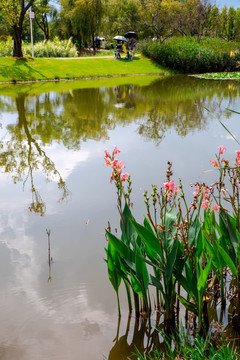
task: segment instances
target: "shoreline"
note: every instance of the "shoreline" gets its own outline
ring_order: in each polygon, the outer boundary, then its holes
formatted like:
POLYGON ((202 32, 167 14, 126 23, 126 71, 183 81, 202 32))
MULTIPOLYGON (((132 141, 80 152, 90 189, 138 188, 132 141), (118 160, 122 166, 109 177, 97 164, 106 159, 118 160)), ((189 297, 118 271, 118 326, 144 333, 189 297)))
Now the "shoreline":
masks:
POLYGON ((129 74, 109 75, 103 76, 83 77, 66 78, 54 79, 49 79, 29 80, 20 80, 4 81, 0 81, 0 84, 23 84, 34 83, 38 83, 45 82, 43 83, 52 82, 70 81, 89 80, 95 80, 100 79, 117 78, 125 77, 144 76, 164 76, 169 75, 169 74, 162 72, 160 73, 147 73, 133 74, 129 74))

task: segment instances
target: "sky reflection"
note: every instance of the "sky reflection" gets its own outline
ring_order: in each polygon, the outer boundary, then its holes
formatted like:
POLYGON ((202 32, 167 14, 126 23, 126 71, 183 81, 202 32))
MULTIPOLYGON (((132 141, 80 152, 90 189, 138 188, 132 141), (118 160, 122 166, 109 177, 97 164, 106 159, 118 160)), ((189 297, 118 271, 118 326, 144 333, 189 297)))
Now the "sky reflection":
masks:
MULTIPOLYGON (((103 152, 106 147, 111 152, 115 143, 121 151, 119 158, 125 162, 127 171, 131 173, 133 182, 134 215, 140 222, 144 218, 145 208, 142 195, 145 189, 151 190, 151 184, 161 185, 164 181, 168 160, 172 161, 175 183, 181 178, 186 189, 187 196, 190 200, 193 190, 188 183, 202 180, 212 182, 217 174, 209 163, 221 143, 227 148, 226 156, 233 163, 237 145, 217 120, 204 110, 203 106, 207 107, 240 139, 239 115, 227 112, 225 108, 230 106, 234 110, 239 110, 239 86, 234 84, 230 90, 227 82, 221 83, 184 78, 158 80, 143 87, 128 84, 123 86, 82 89, 73 89, 69 92, 54 92, 37 95, 13 96, 0 96, 1 136, 4 146, 1 151, 6 151, 7 140, 15 144, 15 153, 11 153, 11 163, 8 157, 1 157, 0 214, 0 284, 0 334, 1 338, 0 351, 5 359, 16 359, 17 352, 23 360, 54 359, 103 359, 108 357, 117 328, 117 312, 115 295, 108 280, 106 266, 104 262, 106 241, 104 231, 109 220, 113 229, 118 228, 119 223, 114 186, 109 182, 111 170, 104 165, 103 152), (23 187, 23 181, 15 177, 16 184, 12 178, 18 169, 24 180, 31 169, 33 183, 47 207, 42 217, 37 213, 29 214, 28 207, 32 200, 32 184, 29 176, 23 187), (59 202, 60 195, 58 185, 60 178, 64 181, 71 195, 64 202, 59 202), (54 262, 51 266, 51 281, 49 281, 48 248, 46 229, 51 229, 51 253, 54 262), (50 159, 53 171, 46 170, 43 153, 50 159), (24 158, 22 167, 15 168, 15 159, 19 165, 24 158), (115 107, 116 103, 125 105, 115 107)), ((127 308, 124 290, 122 296, 123 325, 119 335, 125 335, 127 308)), ((133 336, 134 328, 131 324, 128 337, 133 336)))

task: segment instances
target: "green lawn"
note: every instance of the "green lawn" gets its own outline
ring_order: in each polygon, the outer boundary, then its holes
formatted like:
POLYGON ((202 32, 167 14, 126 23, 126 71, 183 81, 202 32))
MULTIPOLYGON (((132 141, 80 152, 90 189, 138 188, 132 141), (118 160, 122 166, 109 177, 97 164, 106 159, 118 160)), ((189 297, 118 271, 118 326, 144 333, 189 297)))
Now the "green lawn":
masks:
POLYGON ((0 58, 0 82, 6 82, 48 80, 88 78, 129 75, 146 74, 168 74, 171 72, 154 63, 150 60, 141 56, 133 58, 135 59, 130 62, 124 59, 117 60, 112 57, 106 58, 94 58, 87 59, 83 58, 71 59, 41 58, 17 60, 13 58, 5 57, 0 58))

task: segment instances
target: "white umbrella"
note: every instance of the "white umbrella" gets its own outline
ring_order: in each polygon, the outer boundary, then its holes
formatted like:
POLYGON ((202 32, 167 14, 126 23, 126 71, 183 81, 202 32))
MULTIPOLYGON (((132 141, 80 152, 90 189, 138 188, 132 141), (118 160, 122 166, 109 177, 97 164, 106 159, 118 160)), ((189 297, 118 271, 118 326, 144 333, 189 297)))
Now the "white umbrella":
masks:
POLYGON ((127 42, 127 39, 123 36, 116 36, 112 39, 115 40, 123 41, 127 42))

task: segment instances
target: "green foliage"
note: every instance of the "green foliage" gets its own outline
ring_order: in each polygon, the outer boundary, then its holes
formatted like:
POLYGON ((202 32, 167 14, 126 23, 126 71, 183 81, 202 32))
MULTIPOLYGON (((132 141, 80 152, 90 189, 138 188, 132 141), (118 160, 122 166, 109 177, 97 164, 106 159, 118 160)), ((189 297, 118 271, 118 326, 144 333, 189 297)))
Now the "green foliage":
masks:
MULTIPOLYGON (((71 39, 67 40, 60 40, 56 38, 52 41, 45 41, 39 42, 34 45, 34 55, 37 57, 77 57, 78 55, 76 47, 72 42, 71 39)), ((24 54, 27 55, 31 56, 31 45, 29 44, 24 44, 23 49, 24 54)))
POLYGON ((121 179, 121 175, 117 176, 117 171, 122 168, 124 164, 114 157, 120 151, 115 149, 111 158, 105 149, 105 163, 112 167, 112 177, 118 190, 118 200, 121 222, 120 226, 122 233, 121 240, 116 238, 113 234, 107 232, 109 243, 113 246, 122 265, 114 264, 119 273, 124 269, 123 279, 131 283, 134 296, 141 296, 149 317, 150 302, 147 297, 147 293, 149 285, 156 289, 156 306, 159 311, 161 307, 160 298, 164 301, 164 322, 165 330, 169 330, 175 323, 176 307, 176 296, 186 309, 198 317, 198 324, 197 329, 199 334, 207 334, 209 327, 208 304, 211 294, 215 292, 214 281, 218 280, 222 307, 225 303, 224 282, 224 271, 229 268, 234 286, 234 315, 232 319, 233 325, 236 329, 240 329, 240 199, 240 151, 236 151, 236 161, 233 167, 229 165, 229 161, 224 159, 222 154, 227 150, 221 144, 216 160, 210 162, 219 169, 219 179, 210 186, 203 183, 197 183, 193 201, 189 207, 186 202, 182 184, 177 188, 171 179, 172 171, 172 164, 168 162, 167 180, 159 190, 153 185, 151 194, 152 208, 146 191, 144 195, 147 210, 147 216, 144 220, 143 225, 135 221, 129 207, 130 200, 129 196, 130 192, 126 194, 121 179), (226 203, 231 204, 232 215, 224 208, 226 203), (125 201, 125 208, 121 212, 122 196, 125 201), (225 186, 226 181, 230 184, 230 188, 226 191, 225 186), (185 290, 184 294, 180 295, 180 286, 185 290), (214 212, 219 210, 219 216, 217 220, 214 212), (215 206, 211 206, 214 200, 215 206), (180 190, 181 196, 177 195, 180 190))
POLYGON ((12 54, 13 42, 11 37, 9 36, 6 41, 1 41, 0 44, 0 56, 11 56, 12 54))
MULTIPOLYGON (((78 55, 76 47, 72 42, 71 39, 67 40, 60 40, 56 38, 52 41, 43 41, 39 42, 34 45, 34 53, 35 57, 77 57, 78 55)), ((10 36, 9 38, 8 36, 7 41, 0 41, 0 56, 11 56, 12 54, 13 42, 10 36)), ((32 56, 32 51, 31 44, 25 43, 23 45, 23 54, 28 56, 32 56)))
POLYGON ((149 41, 141 43, 140 48, 143 54, 165 67, 184 73, 201 73, 212 72, 231 71, 235 70, 240 56, 240 48, 239 44, 233 43, 229 43, 225 41, 207 38, 199 40, 192 37, 174 37, 176 38, 169 39, 163 43, 159 43, 158 41, 149 41))
POLYGON ((212 342, 210 336, 205 339, 197 335, 194 339, 185 334, 184 328, 181 328, 180 332, 174 336, 170 337, 165 335, 161 330, 160 333, 164 340, 164 344, 167 350, 168 351, 162 351, 155 349, 151 354, 142 355, 138 350, 136 354, 139 360, 226 360, 224 359, 233 360, 239 360, 239 355, 236 349, 230 344, 224 341, 220 341, 215 344, 212 342), (171 346, 173 342, 175 346, 171 346))

